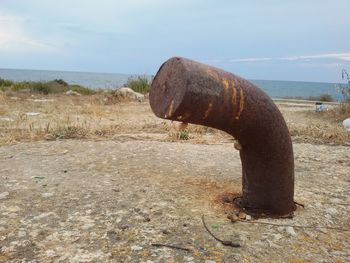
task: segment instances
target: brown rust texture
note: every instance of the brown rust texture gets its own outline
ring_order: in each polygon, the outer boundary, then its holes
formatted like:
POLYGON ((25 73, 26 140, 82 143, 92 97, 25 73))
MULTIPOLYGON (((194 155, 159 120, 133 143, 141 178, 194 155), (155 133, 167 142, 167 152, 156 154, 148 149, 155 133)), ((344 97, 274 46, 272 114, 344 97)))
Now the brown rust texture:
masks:
POLYGON ((242 178, 243 192, 241 204, 246 209, 274 215, 283 215, 292 213, 294 206, 293 198, 294 194, 294 162, 292 144, 288 129, 281 113, 268 95, 248 81, 228 72, 184 58, 174 57, 165 62, 161 67, 153 80, 150 95, 151 108, 156 115, 161 118, 208 126, 222 130, 230 134, 237 139, 241 147, 240 154, 242 165, 242 178))

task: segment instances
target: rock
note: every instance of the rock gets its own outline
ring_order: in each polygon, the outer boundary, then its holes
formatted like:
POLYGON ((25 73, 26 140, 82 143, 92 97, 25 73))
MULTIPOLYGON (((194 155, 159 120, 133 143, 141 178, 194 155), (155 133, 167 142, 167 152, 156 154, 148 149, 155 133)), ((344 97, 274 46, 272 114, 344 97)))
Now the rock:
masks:
POLYGON ((290 227, 286 227, 286 231, 289 235, 293 236, 296 236, 297 235, 296 232, 295 232, 293 227, 289 226, 290 227))
POLYGON ((141 102, 144 100, 144 95, 140 93, 136 92, 131 89, 127 87, 124 87, 119 89, 115 92, 115 96, 118 97, 125 99, 129 99, 141 102))
POLYGON ((343 125, 346 130, 350 132, 350 118, 348 118, 343 121, 343 125))
POLYGON ((334 215, 338 213, 337 209, 336 209, 332 207, 331 208, 327 208, 326 211, 327 215, 328 214, 334 215))
POLYGON ((127 224, 120 224, 119 227, 119 229, 124 230, 128 229, 130 226, 127 224))
POLYGON ((143 249, 143 247, 135 245, 136 246, 131 246, 131 249, 134 251, 138 251, 143 249))
POLYGON ((280 234, 278 233, 273 235, 274 239, 274 241, 279 241, 283 236, 280 234))
POLYGON ((232 213, 230 214, 226 217, 232 221, 230 222, 234 222, 233 223, 239 220, 239 218, 236 214, 232 213))
POLYGON ((164 229, 163 228, 162 233, 166 235, 171 233, 170 232, 170 231, 166 229, 164 229))
POLYGON ((250 215, 246 215, 246 220, 250 221, 251 219, 252 221, 252 217, 250 215))
POLYGON ((8 195, 9 197, 9 192, 2 192, 4 193, 0 193, 0 200, 7 199, 8 195))
POLYGON ((247 214, 243 212, 239 212, 238 216, 240 220, 241 219, 243 220, 246 219, 247 215, 247 214))
POLYGON ((148 214, 144 214, 146 215, 143 215, 143 221, 146 222, 150 222, 151 220, 150 216, 148 214))
POLYGON ((65 94, 69 96, 80 96, 82 95, 78 92, 72 90, 68 90, 65 94))
POLYGON ((21 210, 20 207, 16 206, 9 206, 9 208, 8 206, 6 210, 9 212, 15 213, 21 210))
POLYGON ((37 112, 36 112, 28 112, 27 111, 26 116, 37 116, 41 114, 37 112))
POLYGON ((225 263, 236 262, 243 262, 242 260, 242 256, 239 254, 233 254, 229 255, 225 255, 223 258, 223 262, 225 263))
POLYGON ((2 117, 1 119, 0 117, 0 121, 3 121, 11 122, 15 121, 11 118, 6 117, 2 117))
POLYGON ((110 244, 112 245, 114 244, 120 239, 117 232, 114 230, 109 230, 108 232, 107 230, 106 236, 110 244))
POLYGON ((51 197, 55 194, 54 193, 48 192, 46 193, 42 193, 42 197, 46 198, 51 197))

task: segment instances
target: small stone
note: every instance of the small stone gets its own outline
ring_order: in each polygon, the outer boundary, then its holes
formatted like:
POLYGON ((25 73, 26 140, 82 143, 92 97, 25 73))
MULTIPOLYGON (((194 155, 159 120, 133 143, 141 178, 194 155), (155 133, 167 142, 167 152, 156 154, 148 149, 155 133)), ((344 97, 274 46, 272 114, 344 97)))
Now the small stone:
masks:
POLYGON ((143 249, 143 247, 135 245, 136 246, 132 246, 131 249, 134 251, 138 251, 143 249))
POLYGON ((116 243, 119 238, 117 232, 114 230, 109 230, 106 235, 108 239, 109 243, 113 244, 116 243))
POLYGON ((273 235, 274 237, 275 242, 276 241, 280 240, 283 236, 281 234, 277 233, 278 234, 273 235))
POLYGON ((21 238, 25 237, 27 233, 24 231, 18 231, 17 237, 20 238, 21 238))
POLYGON ((9 197, 9 192, 2 192, 4 193, 0 193, 0 200, 7 199, 8 195, 9 197))
POLYGON ((290 227, 286 227, 286 231, 289 235, 293 236, 296 236, 297 235, 296 232, 295 232, 293 227, 289 226, 290 227))
POLYGON ((48 250, 45 252, 46 256, 52 258, 52 257, 56 257, 57 256, 55 251, 50 249, 51 250, 48 250))
POLYGON ((243 212, 239 212, 238 216, 239 218, 244 220, 245 218, 246 220, 247 214, 243 212))
POLYGON ((333 215, 337 214, 338 213, 337 209, 336 209, 332 207, 333 208, 328 208, 326 209, 326 213, 333 215))
POLYGON ((8 210, 6 211, 15 213, 21 210, 20 207, 16 206, 11 206, 6 209, 8 210))
POLYGON ((234 222, 233 223, 238 221, 239 219, 237 215, 233 213, 231 214, 230 214, 226 217, 232 221, 230 222, 234 222))
POLYGON ((170 231, 166 229, 164 229, 163 228, 162 233, 166 235, 171 233, 170 232, 170 231))
POLYGON ((122 224, 118 227, 122 230, 125 230, 129 228, 129 225, 125 224, 122 224))
POLYGON ((143 219, 144 217, 143 221, 146 222, 150 222, 151 220, 150 216, 148 214, 144 214, 146 215, 143 215, 143 219))
POLYGON ((46 193, 42 193, 42 197, 49 198, 47 197, 51 197, 55 194, 53 193, 48 192, 46 193))
POLYGON ((65 94, 69 96, 80 96, 82 95, 78 92, 72 90, 68 90, 65 94))
POLYGON ((251 221, 249 220, 253 220, 252 219, 251 215, 246 215, 246 220, 251 221))
POLYGON ((216 261, 210 260, 205 260, 205 263, 216 263, 216 261))

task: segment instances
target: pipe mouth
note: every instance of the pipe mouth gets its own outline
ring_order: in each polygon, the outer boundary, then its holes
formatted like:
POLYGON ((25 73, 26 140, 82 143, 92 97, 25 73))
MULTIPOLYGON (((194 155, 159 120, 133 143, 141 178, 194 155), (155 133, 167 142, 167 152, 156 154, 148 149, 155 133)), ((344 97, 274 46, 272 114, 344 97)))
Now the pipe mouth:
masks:
POLYGON ((184 98, 186 92, 187 84, 186 71, 185 66, 181 58, 177 57, 173 57, 166 61, 160 68, 157 73, 152 82, 150 93, 150 103, 152 110, 156 116, 165 119, 176 119, 177 115, 176 113, 184 98))

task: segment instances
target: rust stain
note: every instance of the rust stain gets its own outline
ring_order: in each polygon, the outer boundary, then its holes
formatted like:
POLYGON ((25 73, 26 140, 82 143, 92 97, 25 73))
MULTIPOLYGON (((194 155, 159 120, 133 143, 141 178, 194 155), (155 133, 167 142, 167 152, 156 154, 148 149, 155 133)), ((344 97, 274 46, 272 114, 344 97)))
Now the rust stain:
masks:
POLYGON ((222 82, 224 86, 225 91, 227 91, 229 87, 229 83, 227 79, 223 79, 222 82))
POLYGON ((232 90, 233 94, 232 95, 232 104, 235 105, 237 104, 237 92, 235 87, 233 83, 232 90))
POLYGON ((206 110, 204 115, 203 119, 206 119, 209 115, 210 111, 211 113, 212 107, 212 103, 209 103, 208 109, 206 110))
POLYGON ((239 120, 240 116, 244 109, 244 93, 242 88, 240 88, 240 100, 239 111, 236 117, 234 118, 238 120, 239 120))

